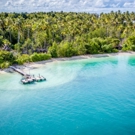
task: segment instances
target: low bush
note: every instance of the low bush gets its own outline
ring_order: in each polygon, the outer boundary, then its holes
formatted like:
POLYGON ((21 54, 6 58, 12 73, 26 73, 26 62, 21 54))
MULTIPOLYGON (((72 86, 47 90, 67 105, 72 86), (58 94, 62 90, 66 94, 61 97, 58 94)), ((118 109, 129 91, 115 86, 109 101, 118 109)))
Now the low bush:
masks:
POLYGON ((16 59, 16 63, 20 65, 21 65, 27 62, 30 62, 30 56, 26 54, 24 54, 20 56, 16 59))
POLYGON ((51 55, 49 54, 41 53, 37 54, 39 53, 34 53, 30 56, 30 60, 33 62, 46 60, 51 59, 51 55))
POLYGON ((1 62, 0 67, 1 69, 8 68, 11 64, 11 63, 7 61, 2 63, 1 62))

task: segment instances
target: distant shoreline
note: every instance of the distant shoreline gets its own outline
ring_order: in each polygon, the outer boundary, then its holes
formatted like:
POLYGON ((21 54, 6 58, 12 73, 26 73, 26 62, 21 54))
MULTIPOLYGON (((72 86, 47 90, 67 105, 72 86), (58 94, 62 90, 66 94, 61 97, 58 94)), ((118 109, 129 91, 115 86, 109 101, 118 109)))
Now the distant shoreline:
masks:
MULTIPOLYGON (((125 55, 135 55, 135 52, 131 52, 133 51, 129 52, 122 52, 114 53, 98 54, 92 54, 86 55, 74 56, 70 57, 56 58, 52 58, 49 60, 42 61, 36 62, 25 63, 24 65, 17 65, 16 67, 24 71, 28 69, 29 68, 31 68, 32 69, 41 67, 48 63, 52 62, 63 61, 77 60, 86 59, 98 58, 105 57, 117 56, 122 55, 120 56, 125 55)), ((10 68, 6 68, 8 69, 0 70, 0 74, 10 73, 11 68, 10 70, 10 68)))

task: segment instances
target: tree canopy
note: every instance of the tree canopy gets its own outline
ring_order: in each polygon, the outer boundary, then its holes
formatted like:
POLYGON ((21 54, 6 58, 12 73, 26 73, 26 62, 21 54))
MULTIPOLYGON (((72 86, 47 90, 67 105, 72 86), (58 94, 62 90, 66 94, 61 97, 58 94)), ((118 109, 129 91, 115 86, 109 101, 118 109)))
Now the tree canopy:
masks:
MULTIPOLYGON (((5 51, 9 50, 4 49, 3 50, 4 46, 9 47, 13 54, 17 54, 15 57, 17 63, 18 58, 24 57, 26 60, 27 55, 34 60, 43 60, 42 59, 35 58, 39 55, 36 53, 48 53, 49 57, 70 57, 76 55, 90 54, 105 53, 117 52, 121 47, 124 52, 130 50, 135 51, 135 13, 133 12, 130 13, 128 12, 121 13, 120 11, 116 12, 112 12, 108 13, 95 14, 87 13, 63 12, 54 12, 22 13, 0 13, 0 46, 1 50, 5 51)), ((25 60, 19 63, 27 62, 25 60)), ((12 63, 12 59, 10 62, 12 63)))

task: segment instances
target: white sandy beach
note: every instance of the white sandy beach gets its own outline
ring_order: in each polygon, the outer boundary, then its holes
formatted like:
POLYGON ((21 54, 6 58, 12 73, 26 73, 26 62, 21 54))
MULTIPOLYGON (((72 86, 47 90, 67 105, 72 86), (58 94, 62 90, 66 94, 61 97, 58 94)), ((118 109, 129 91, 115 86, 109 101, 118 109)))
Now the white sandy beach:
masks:
MULTIPOLYGON (((24 71, 28 69, 29 68, 31 68, 32 69, 41 67, 48 63, 52 62, 63 61, 75 60, 84 59, 90 59, 94 58, 107 57, 124 55, 126 56, 135 55, 135 52, 118 52, 120 53, 116 53, 100 54, 84 55, 70 57, 58 58, 53 58, 49 60, 41 61, 37 62, 25 63, 24 65, 20 65, 16 66, 18 68, 24 71)), ((11 71, 11 70, 9 67, 8 69, 0 70, 0 74, 4 74, 11 71)))

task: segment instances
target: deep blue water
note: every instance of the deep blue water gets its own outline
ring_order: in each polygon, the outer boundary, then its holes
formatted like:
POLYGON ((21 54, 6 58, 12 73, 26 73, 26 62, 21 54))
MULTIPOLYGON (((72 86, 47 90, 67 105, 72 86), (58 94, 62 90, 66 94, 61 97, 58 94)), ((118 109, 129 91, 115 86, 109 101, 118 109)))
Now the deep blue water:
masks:
POLYGON ((10 74, 0 74, 0 135, 135 135, 135 56, 115 56, 113 57, 97 58, 80 60, 68 61, 64 61, 49 63, 42 67, 41 68, 32 70, 31 72, 36 74, 41 73, 47 78, 46 82, 37 83, 32 85, 23 85, 18 81, 22 78, 18 73, 10 74))

